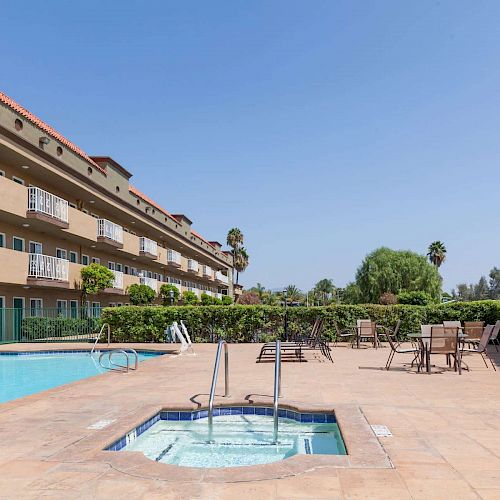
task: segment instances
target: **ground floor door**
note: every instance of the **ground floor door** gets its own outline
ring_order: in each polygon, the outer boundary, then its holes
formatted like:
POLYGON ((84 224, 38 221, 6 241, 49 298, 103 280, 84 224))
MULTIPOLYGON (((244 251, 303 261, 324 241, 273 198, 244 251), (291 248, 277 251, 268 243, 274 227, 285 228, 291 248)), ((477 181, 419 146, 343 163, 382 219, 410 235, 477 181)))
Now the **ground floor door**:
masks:
POLYGON ((25 299, 21 297, 13 297, 12 324, 12 338, 8 339, 14 341, 20 340, 21 336, 22 321, 24 317, 25 311, 25 299))
POLYGON ((0 297, 0 342, 3 342, 5 339, 5 297, 0 297))

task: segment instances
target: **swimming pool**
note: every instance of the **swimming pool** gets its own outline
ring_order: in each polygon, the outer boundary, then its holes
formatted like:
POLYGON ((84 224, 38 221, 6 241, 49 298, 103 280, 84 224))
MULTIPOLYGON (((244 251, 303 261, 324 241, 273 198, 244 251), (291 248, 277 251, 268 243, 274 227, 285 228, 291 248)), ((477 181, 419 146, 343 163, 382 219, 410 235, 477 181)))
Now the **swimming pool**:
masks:
POLYGON ((272 463, 299 454, 346 455, 346 449, 333 413, 316 414, 302 413, 289 410, 280 410, 278 443, 273 443, 273 409, 258 407, 239 407, 235 408, 218 408, 214 410, 213 432, 209 443, 207 415, 207 411, 184 412, 164 411, 147 421, 107 448, 111 451, 140 451, 148 458, 157 462, 191 467, 212 468, 243 466, 272 463))
MULTIPOLYGON (((12 400, 106 372, 110 371, 100 366, 98 359, 101 352, 96 350, 91 356, 89 351, 52 351, 50 352, 30 352, 0 353, 0 403, 12 400)), ((161 354, 162 353, 138 352, 139 361, 145 361, 161 354)), ((123 363, 118 354, 112 361, 123 363)))

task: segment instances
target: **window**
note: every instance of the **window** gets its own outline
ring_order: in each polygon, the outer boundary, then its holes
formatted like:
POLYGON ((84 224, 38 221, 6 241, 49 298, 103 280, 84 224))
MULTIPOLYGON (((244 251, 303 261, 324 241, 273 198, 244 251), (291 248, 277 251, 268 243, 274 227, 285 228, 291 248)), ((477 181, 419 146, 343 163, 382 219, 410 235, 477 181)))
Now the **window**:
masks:
POLYGON ((85 266, 89 265, 89 256, 87 255, 82 254, 81 259, 81 264, 85 266))
POLYGON ((116 263, 116 271, 122 272, 123 268, 122 270, 122 264, 120 263, 116 263))
POLYGON ((30 241, 29 244, 29 253, 38 254, 42 254, 43 252, 43 248, 42 243, 38 242, 30 241))
POLYGON ((123 304, 121 303, 117 303, 116 306, 118 307, 122 307, 123 304))
POLYGON ((70 258, 71 259, 69 259, 71 263, 77 263, 78 261, 78 253, 73 251, 71 251, 69 252, 70 258))
POLYGON ((40 298, 33 298, 31 299, 30 300, 30 316, 34 317, 43 316, 43 300, 40 298))
POLYGON ((89 211, 86 209, 82 209, 82 210, 85 214, 89 214, 89 211))
POLYGON ((100 317, 100 302, 92 302, 92 306, 91 315, 92 317, 96 318, 100 317))
POLYGON ((92 257, 92 263, 100 264, 100 258, 94 257, 92 257))
POLYGON ((17 183, 23 185, 25 184, 25 181, 22 179, 15 176, 12 176, 12 180, 17 183))
POLYGON ((128 275, 129 273, 129 266, 125 265, 123 268, 123 272, 128 275))
POLYGON ((58 258, 67 260, 67 251, 66 249, 56 248, 56 257, 58 258))
POLYGON ((116 307, 116 304, 114 302, 110 302, 109 305, 109 307, 116 307))
POLYGON ((116 266, 114 262, 112 262, 108 261, 108 269, 113 270, 115 270, 116 266))
POLYGON ((60 316, 66 317, 67 315, 67 300, 63 299, 58 299, 56 302, 57 311, 57 315, 60 316))
POLYGON ((72 208, 77 209, 77 205, 73 203, 69 202, 68 205, 72 208))
POLYGON ((76 300, 71 300, 70 303, 70 310, 71 318, 78 318, 78 301, 76 300))
POLYGON ((98 219, 100 218, 99 215, 95 214, 96 213, 91 213, 91 216, 94 218, 98 219))
POLYGON ((2 170, 0 170, 0 177, 5 177, 5 172, 2 170))
POLYGON ((14 250, 23 252, 24 250, 24 248, 25 240, 22 238, 14 236, 13 239, 12 247, 14 250))
POLYGON ((0 233, 0 247, 5 247, 6 245, 6 237, 4 233, 0 233))

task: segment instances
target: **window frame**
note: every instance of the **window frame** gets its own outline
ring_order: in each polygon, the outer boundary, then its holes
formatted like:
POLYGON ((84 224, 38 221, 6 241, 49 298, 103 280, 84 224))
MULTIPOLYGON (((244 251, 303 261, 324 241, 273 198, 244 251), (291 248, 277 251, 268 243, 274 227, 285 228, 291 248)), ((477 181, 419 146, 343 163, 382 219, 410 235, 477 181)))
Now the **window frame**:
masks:
MULTIPOLYGON (((20 237, 16 236, 13 236, 12 239, 12 248, 14 251, 18 251, 25 252, 25 238, 20 237), (15 245, 15 240, 18 240, 22 242, 22 250, 16 250, 15 245)), ((22 297, 18 297, 16 298, 20 298, 22 297)))
POLYGON ((25 186, 25 180, 19 177, 12 175, 12 181, 13 181, 21 185, 25 186))
POLYGON ((81 258, 80 261, 81 265, 88 266, 90 263, 90 256, 86 254, 81 254, 81 258), (87 263, 84 263, 83 260, 86 259, 87 263))
POLYGON ((62 248, 58 247, 56 247, 55 255, 57 259, 58 258, 65 260, 69 260, 66 258, 68 257, 68 253, 67 249, 62 248), (60 257, 58 256, 58 252, 61 252, 65 254, 65 257, 60 257))
POLYGON ((69 262, 78 264, 78 252, 74 251, 69 251, 69 262), (75 258, 75 260, 72 260, 71 257, 74 256, 75 258))

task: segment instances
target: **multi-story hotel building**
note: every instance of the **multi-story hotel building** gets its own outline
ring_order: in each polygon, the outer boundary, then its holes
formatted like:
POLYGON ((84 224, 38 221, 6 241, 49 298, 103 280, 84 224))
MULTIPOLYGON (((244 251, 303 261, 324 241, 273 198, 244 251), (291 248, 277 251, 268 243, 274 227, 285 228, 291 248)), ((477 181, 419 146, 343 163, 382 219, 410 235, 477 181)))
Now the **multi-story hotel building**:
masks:
POLYGON ((0 92, 0 308, 47 308, 70 309, 79 307, 80 297, 80 268, 95 261, 111 269, 115 276, 113 287, 90 299, 94 308, 128 303, 127 287, 135 283, 147 284, 157 292, 163 283, 173 283, 181 291, 190 290, 200 296, 203 292, 213 296, 233 295, 231 256, 222 250, 220 242, 206 240, 191 228, 192 222, 185 214, 172 215, 129 183, 132 174, 111 158, 90 156, 10 98, 0 92))

